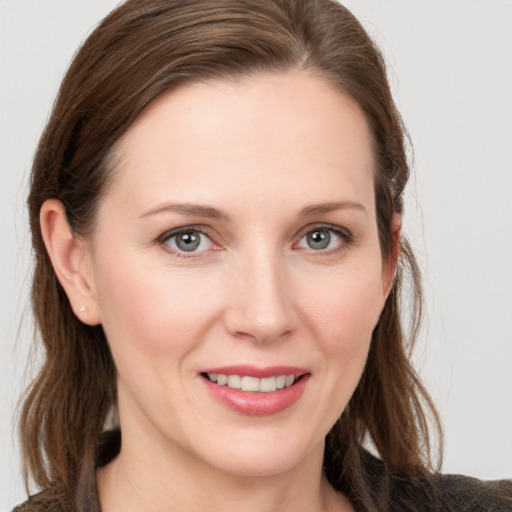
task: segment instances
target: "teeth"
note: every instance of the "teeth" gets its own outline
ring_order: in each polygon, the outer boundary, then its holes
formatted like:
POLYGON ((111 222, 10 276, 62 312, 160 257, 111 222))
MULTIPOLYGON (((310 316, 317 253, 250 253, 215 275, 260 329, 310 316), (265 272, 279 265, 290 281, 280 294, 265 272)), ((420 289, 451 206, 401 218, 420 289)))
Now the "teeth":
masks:
POLYGON ((241 380, 241 389, 244 391, 258 391, 259 389, 259 381, 260 379, 253 377, 248 376, 244 376, 241 380))
POLYGON ((259 391, 265 392, 269 392, 274 391, 277 389, 276 384, 276 379, 275 377, 272 377, 268 378, 263 378, 260 380, 259 387, 259 391))
POLYGON ((236 375, 229 375, 227 378, 227 386, 234 389, 240 389, 242 386, 242 380, 240 376, 236 375))
POLYGON ((210 381, 218 384, 219 385, 226 385, 231 388, 236 389, 240 389, 243 391, 250 391, 271 392, 291 386, 295 381, 295 375, 282 375, 266 378, 258 378, 250 376, 229 375, 210 373, 206 375, 210 381))

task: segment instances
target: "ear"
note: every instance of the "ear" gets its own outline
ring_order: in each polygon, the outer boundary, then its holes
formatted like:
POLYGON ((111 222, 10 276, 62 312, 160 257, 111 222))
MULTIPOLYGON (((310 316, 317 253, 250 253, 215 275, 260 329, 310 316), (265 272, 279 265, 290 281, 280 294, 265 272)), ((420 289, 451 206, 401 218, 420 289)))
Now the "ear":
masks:
POLYGON ((57 278, 64 289, 76 316, 83 322, 89 325, 98 325, 100 321, 93 281, 89 244, 85 241, 78 239, 72 232, 68 223, 65 208, 59 200, 51 199, 44 202, 40 211, 40 225, 43 239, 57 278))
POLYGON ((402 214, 394 211, 391 224, 392 234, 392 243, 390 255, 383 264, 383 272, 382 277, 383 291, 386 300, 392 288, 393 283, 400 253, 401 241, 402 214))

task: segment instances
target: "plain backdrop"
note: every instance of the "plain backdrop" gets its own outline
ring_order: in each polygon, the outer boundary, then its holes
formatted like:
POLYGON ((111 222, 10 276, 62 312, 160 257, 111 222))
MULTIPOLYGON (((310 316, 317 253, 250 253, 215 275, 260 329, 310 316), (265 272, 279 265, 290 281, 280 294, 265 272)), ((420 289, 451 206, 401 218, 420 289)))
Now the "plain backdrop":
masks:
MULTIPOLYGON (((389 63, 392 87, 415 146, 414 174, 406 199, 406 231, 414 244, 424 272, 427 301, 427 321, 415 359, 439 409, 447 435, 443 471, 474 475, 481 478, 512 477, 512 73, 512 3, 507 0, 352 0, 345 2, 377 40, 389 63)), ((31 158, 63 74, 76 48, 97 22, 118 3, 112 0, 0 0, 0 405, 0 510, 7 510, 24 499, 13 419, 17 397, 21 389, 32 332, 28 298, 30 278, 30 246, 26 224, 25 199, 31 158)))

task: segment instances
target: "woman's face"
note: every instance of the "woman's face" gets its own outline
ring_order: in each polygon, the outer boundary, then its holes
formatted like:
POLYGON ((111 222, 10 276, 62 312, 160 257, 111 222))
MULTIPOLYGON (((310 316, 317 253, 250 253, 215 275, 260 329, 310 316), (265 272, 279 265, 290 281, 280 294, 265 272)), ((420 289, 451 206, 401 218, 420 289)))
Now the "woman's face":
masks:
POLYGON ((325 435, 347 405, 364 368, 372 333, 386 299, 393 268, 382 260, 377 231, 373 181, 373 162, 368 125, 355 103, 321 79, 298 71, 280 75, 263 75, 244 80, 194 84, 166 94, 151 105, 129 131, 118 148, 112 185, 100 203, 95 231, 87 250, 88 271, 99 314, 117 367, 119 404, 124 450, 136 452, 139 446, 153 457, 167 452, 183 463, 202 464, 240 475, 270 475, 291 469, 310 457, 322 454, 325 435))

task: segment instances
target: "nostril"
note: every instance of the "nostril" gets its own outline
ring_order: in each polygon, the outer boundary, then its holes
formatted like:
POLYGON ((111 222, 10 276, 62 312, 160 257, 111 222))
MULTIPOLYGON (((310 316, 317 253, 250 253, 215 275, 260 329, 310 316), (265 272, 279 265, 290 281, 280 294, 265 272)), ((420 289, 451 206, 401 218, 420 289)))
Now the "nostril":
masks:
POLYGON ((254 341, 260 344, 263 344, 271 342, 280 341, 290 336, 292 331, 291 330, 287 330, 283 332, 276 331, 272 331, 268 329, 251 329, 250 332, 239 331, 233 334, 237 337, 241 339, 246 339, 254 341))

